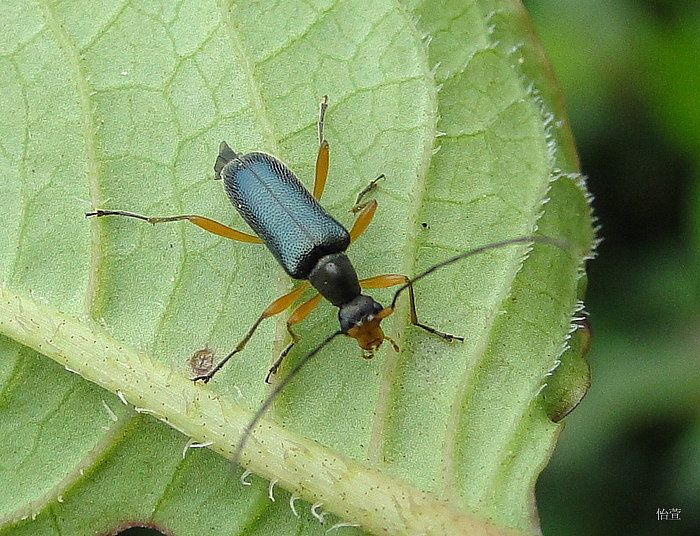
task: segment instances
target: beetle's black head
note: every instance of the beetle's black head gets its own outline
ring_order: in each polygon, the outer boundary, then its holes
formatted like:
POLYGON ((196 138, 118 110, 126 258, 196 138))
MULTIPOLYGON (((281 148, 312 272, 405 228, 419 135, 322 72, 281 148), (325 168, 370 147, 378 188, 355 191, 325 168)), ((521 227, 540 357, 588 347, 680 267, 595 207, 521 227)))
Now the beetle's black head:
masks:
POLYGON ((390 308, 385 308, 369 296, 360 294, 352 300, 340 306, 338 316, 342 332, 356 339, 360 347, 367 351, 372 352, 382 344, 383 340, 387 339, 380 326, 381 321, 394 311, 390 308))

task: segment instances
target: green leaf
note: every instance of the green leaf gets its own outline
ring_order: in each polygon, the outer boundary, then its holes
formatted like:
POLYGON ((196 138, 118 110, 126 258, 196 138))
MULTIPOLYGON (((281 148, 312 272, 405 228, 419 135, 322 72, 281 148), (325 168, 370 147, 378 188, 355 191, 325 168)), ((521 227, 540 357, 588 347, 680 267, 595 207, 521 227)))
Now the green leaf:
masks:
MULTIPOLYGON (((577 280, 594 241, 587 198, 558 92, 523 9, 510 0, 470 2, 264 2, 232 4, 214 1, 97 3, 84 0, 32 3, 10 0, 0 7, 5 30, 0 38, 0 171, 0 281, 0 412, 0 534, 95 534, 135 523, 152 524, 175 534, 321 534, 336 522, 359 523, 367 532, 477 534, 537 533, 533 488, 558 434, 538 393, 563 352, 577 304, 577 280), (453 254, 488 242, 535 233, 569 240, 571 253, 541 245, 496 250, 435 273, 416 288, 420 320, 466 338, 452 345, 411 327, 404 302, 385 328, 403 350, 397 355, 386 344, 372 361, 363 361, 353 340, 336 340, 287 388, 252 441, 244 462, 261 477, 278 483, 271 503, 266 481, 254 475, 251 488, 238 482, 242 472, 208 449, 186 449, 189 437, 229 457, 241 430, 268 391, 262 379, 284 342, 284 318, 263 323, 243 354, 205 387, 189 382, 188 357, 208 345, 221 357, 230 350, 264 307, 291 284, 265 248, 218 239, 186 224, 151 226, 120 219, 84 220, 83 213, 95 207, 124 209, 155 215, 198 213, 246 229, 211 175, 219 141, 225 140, 238 151, 265 150, 285 160, 310 187, 313 171, 317 102, 326 93, 331 101, 325 124, 333 161, 324 205, 347 226, 355 193, 380 173, 388 175, 374 194, 380 205, 372 225, 350 252, 360 277, 390 272, 413 274, 453 254), (323 527, 310 513, 314 501, 330 512, 323 527), (297 495, 310 503, 296 502, 297 519, 288 504, 297 495)), ((281 372, 337 327, 332 307, 323 306, 297 330, 303 338, 281 372)), ((561 399, 583 388, 577 376, 558 384, 561 399)), ((391 291, 372 293, 385 304, 391 291)))

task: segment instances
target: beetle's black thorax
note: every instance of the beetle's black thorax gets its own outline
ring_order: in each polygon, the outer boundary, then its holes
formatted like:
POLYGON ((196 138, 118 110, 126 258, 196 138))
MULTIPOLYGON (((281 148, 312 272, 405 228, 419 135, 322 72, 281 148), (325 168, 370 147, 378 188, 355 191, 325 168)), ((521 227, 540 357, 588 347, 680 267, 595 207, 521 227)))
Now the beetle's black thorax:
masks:
POLYGON ((321 295, 337 307, 352 300, 360 294, 360 287, 356 272, 345 253, 334 253, 322 257, 311 271, 308 278, 311 283, 321 295))

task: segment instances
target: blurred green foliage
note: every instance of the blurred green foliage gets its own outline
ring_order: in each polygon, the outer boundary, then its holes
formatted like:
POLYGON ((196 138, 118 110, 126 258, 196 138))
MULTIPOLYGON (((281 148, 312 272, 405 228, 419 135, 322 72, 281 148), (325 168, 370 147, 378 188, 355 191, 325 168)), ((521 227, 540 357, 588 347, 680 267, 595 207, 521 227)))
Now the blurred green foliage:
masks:
POLYGON ((613 535, 700 534, 700 31, 700 2, 617 0, 532 0, 525 1, 561 84, 599 220, 603 239, 597 258, 589 264, 588 309, 593 330, 593 342, 589 357, 594 381, 586 399, 569 417, 554 458, 538 483, 538 501, 544 535, 613 535), (658 508, 681 508, 680 521, 657 521, 658 508))

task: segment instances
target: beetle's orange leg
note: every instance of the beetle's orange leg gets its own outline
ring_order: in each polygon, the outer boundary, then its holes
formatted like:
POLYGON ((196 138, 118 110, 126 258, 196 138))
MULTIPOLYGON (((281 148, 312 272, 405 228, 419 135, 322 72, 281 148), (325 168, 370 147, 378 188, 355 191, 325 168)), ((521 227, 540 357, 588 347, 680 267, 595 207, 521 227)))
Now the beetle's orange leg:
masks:
POLYGON ((266 319, 282 312, 291 306, 303 293, 309 286, 309 282, 305 281, 302 284, 290 292, 278 298, 269 305, 262 313, 248 331, 244 337, 232 351, 207 373, 192 378, 193 381, 201 381, 205 383, 209 381, 214 375, 219 370, 225 365, 228 360, 236 354, 242 351, 262 321, 266 319))
POLYGON ((320 104, 319 113, 319 117, 317 125, 318 130, 319 148, 316 161, 314 186, 313 191, 313 195, 315 199, 320 200, 324 190, 328 174, 329 166, 329 146, 324 137, 324 124, 325 114, 328 104, 328 97, 324 96, 320 104))
POLYGON ((196 215, 183 215, 164 217, 150 217, 126 211, 116 210, 104 210, 98 209, 94 211, 86 213, 86 217, 120 216, 138 219, 153 224, 186 220, 207 231, 222 237, 242 242, 253 243, 259 244, 263 242, 259 237, 236 230, 209 218, 196 215))
POLYGON ((324 190, 328 174, 329 164, 329 144, 324 140, 319 148, 316 162, 315 173, 315 179, 313 193, 314 198, 320 200, 324 190))
MULTIPOLYGON (((363 288, 386 288, 398 285, 408 284, 410 307, 410 318, 413 325, 423 329, 448 341, 458 340, 463 341, 464 337, 448 334, 440 331, 430 326, 420 323, 417 315, 413 287, 409 278, 403 275, 397 274, 386 274, 361 280, 359 285, 363 288)), ((386 317, 393 313, 393 309, 389 308, 385 308, 380 314, 382 317, 386 317)))
POLYGON ((373 219, 377 206, 377 200, 370 200, 360 211, 350 231, 351 242, 353 242, 362 235, 373 219))
POLYGON ((299 340, 299 336, 292 330, 292 326, 301 322, 316 308, 319 303, 321 298, 321 294, 316 294, 293 311, 286 323, 287 330, 290 335, 292 340, 280 354, 269 370, 265 380, 266 383, 270 384, 270 377, 277 372, 282 362, 294 345, 299 340))

